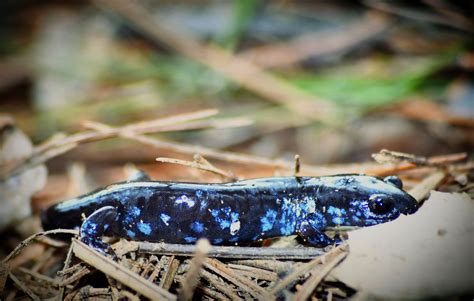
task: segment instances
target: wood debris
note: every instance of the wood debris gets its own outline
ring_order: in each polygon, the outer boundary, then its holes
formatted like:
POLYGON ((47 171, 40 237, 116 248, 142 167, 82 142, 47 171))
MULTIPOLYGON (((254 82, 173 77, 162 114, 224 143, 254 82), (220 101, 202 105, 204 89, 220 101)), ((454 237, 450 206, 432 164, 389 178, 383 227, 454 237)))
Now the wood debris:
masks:
MULTIPOLYGON (((308 247, 217 246, 179 245, 120 240, 112 246, 119 259, 115 261, 101 254, 73 237, 72 244, 56 242, 50 238, 44 239, 46 235, 64 234, 77 235, 76 230, 53 230, 33 235, 17 246, 2 262, 0 272, 0 294, 8 293, 8 298, 25 295, 34 300, 56 297, 67 300, 75 300, 81 298, 96 298, 114 300, 125 298, 136 300, 142 297, 163 300, 191 300, 195 295, 212 300, 232 300, 251 299, 272 300, 283 297, 293 300, 304 300, 312 298, 334 298, 338 296, 349 297, 354 293, 353 289, 341 287, 337 282, 326 280, 326 275, 351 252, 345 244, 326 250, 308 247), (21 258, 22 253, 34 246, 43 246, 37 251, 42 255, 28 256, 18 262, 15 257, 21 258)), ((472 191, 472 184, 466 174, 466 167, 473 162, 463 162, 465 154, 457 154, 427 158, 383 150, 376 157, 392 161, 392 171, 398 170, 400 176, 406 177, 410 193, 421 203, 432 189, 447 187, 455 191, 472 191), (398 168, 408 163, 410 168, 398 168)), ((225 178, 234 175, 216 167, 200 156, 191 161, 160 157, 161 162, 175 163, 215 173, 225 178)), ((146 122, 125 128, 149 128, 146 122)), ((101 131, 110 135, 111 128, 105 126, 101 131)), ((297 156, 294 171, 298 172, 299 160, 297 156)), ((125 131, 113 129, 117 134, 125 131)))

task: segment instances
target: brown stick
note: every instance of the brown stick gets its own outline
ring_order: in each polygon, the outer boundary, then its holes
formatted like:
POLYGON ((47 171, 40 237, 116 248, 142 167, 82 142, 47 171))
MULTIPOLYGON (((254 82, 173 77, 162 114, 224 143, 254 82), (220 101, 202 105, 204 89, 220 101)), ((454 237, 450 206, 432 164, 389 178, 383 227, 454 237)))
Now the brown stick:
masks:
MULTIPOLYGON (((119 134, 123 133, 135 135, 152 132, 156 131, 162 127, 203 118, 217 114, 217 110, 213 109, 208 109, 187 113, 179 114, 171 116, 143 122, 135 123, 115 128, 104 126, 100 127, 95 131, 82 132, 66 136, 61 135, 49 140, 35 148, 31 156, 20 161, 16 162, 16 164, 0 165, 0 180, 9 178, 33 167, 45 162, 50 159, 66 152, 74 148, 79 144, 102 140, 119 136, 119 134)), ((98 123, 89 122, 89 125, 94 124, 98 127, 98 123)))
POLYGON ((347 256, 348 252, 344 252, 337 255, 329 260, 325 263, 324 263, 322 267, 313 273, 310 278, 306 281, 296 295, 295 295, 293 300, 297 301, 302 300, 308 300, 312 293, 316 288, 325 276, 340 262, 347 256))
POLYGON ((22 291, 27 295, 34 301, 39 301, 41 300, 37 295, 33 293, 30 288, 29 288, 21 281, 11 272, 9 274, 9 278, 13 281, 16 287, 22 291))
POLYGON ((32 235, 23 241, 18 245, 16 247, 9 255, 2 260, 2 264, 6 264, 14 257, 25 247, 31 243, 38 238, 42 236, 56 234, 68 234, 77 235, 78 231, 76 230, 64 229, 54 229, 56 230, 51 230, 37 233, 32 235))
POLYGON ((163 277, 163 282, 162 284, 160 280, 160 284, 164 289, 168 290, 171 286, 180 264, 181 263, 179 259, 178 259, 173 256, 171 256, 170 261, 170 263, 165 275, 163 277))
MULTIPOLYGON (((59 277, 60 275, 60 280, 58 281, 64 281, 62 280, 66 279, 66 274, 69 269, 70 269, 70 265, 73 255, 72 245, 70 245, 69 248, 66 258, 64 261, 64 265, 62 270, 58 272, 59 277)), ((59 288, 58 300, 63 300, 64 297, 65 287, 63 286, 59 288)))
POLYGON ((232 269, 239 272, 247 272, 254 278, 273 282, 279 279, 277 273, 270 271, 258 268, 245 265, 234 264, 232 263, 227 263, 227 266, 232 269))
POLYGON ((268 68, 289 66, 310 57, 312 58, 327 55, 333 55, 347 50, 379 35, 389 27, 390 23, 387 17, 380 14, 375 15, 372 11, 361 20, 349 25, 345 28, 337 32, 331 31, 327 33, 326 32, 305 34, 289 41, 279 42, 250 49, 242 52, 239 56, 250 60, 262 67, 268 68))
POLYGON ((436 188, 436 187, 442 182, 446 175, 443 171, 439 171, 432 174, 426 178, 421 182, 410 190, 409 193, 411 195, 420 203, 429 195, 430 191, 436 188))
POLYGON ((454 163, 459 162, 465 160, 468 156, 466 152, 460 153, 451 154, 429 157, 429 158, 406 153, 398 152, 385 149, 381 149, 378 153, 371 155, 378 163, 406 163, 417 166, 440 166, 454 163))
POLYGON ((79 280, 80 279, 84 276, 90 273, 90 269, 84 266, 84 267, 72 275, 66 278, 63 278, 59 284, 59 286, 63 287, 72 283, 79 280))
MULTIPOLYGON (((324 253, 322 249, 309 247, 301 248, 280 248, 244 247, 218 246, 212 246, 207 253, 207 256, 213 258, 229 258, 238 259, 249 258, 256 259, 260 258, 287 259, 311 259, 324 253)), ((137 244, 140 253, 167 255, 192 256, 196 248, 194 245, 171 244, 160 243, 140 242, 128 242, 131 244, 137 244)))
POLYGON ((268 300, 273 299, 269 293, 264 289, 259 286, 250 280, 244 277, 238 275, 233 271, 225 266, 224 264, 219 261, 215 259, 208 259, 204 264, 205 267, 210 270, 231 282, 238 286, 243 290, 247 292, 256 298, 260 300, 268 300))
POLYGON ((224 171, 213 166, 209 164, 205 165, 197 162, 193 162, 184 160, 163 157, 159 157, 154 160, 158 161, 156 162, 177 164, 210 172, 218 175, 224 177, 224 178, 229 180, 234 181, 237 179, 234 175, 229 172, 224 171))
POLYGON ((227 296, 232 300, 236 301, 241 299, 235 292, 232 285, 230 285, 223 281, 216 275, 209 272, 203 269, 202 274, 202 278, 204 279, 212 285, 216 290, 221 292, 227 296))
POLYGON ((429 22, 441 24, 453 27, 464 30, 470 32, 474 32, 474 29, 472 29, 472 22, 466 24, 464 18, 449 18, 442 15, 429 13, 419 12, 419 11, 407 9, 385 1, 365 0, 364 4, 372 8, 389 13, 416 20, 419 22, 429 22))
POLYGON ((36 279, 36 280, 45 282, 54 287, 56 287, 59 285, 57 281, 54 279, 45 275, 43 275, 35 271, 30 270, 23 267, 19 267, 18 270, 22 273, 29 275, 31 277, 36 279))
POLYGON ((73 240, 73 251, 76 256, 85 262, 112 278, 133 289, 139 293, 151 299, 168 300, 175 300, 176 296, 172 294, 151 282, 126 268, 118 264, 112 260, 100 254, 83 243, 75 239, 73 240))
POLYGON ((195 289, 200 279, 201 270, 204 263, 206 259, 206 255, 210 248, 210 242, 206 239, 200 239, 196 244, 196 250, 193 259, 191 260, 189 269, 184 279, 181 283, 181 287, 178 296, 178 300, 186 301, 192 299, 195 289))
POLYGON ((327 253, 323 255, 319 256, 315 258, 309 262, 302 265, 296 269, 279 282, 271 289, 271 293, 277 296, 287 287, 292 283, 296 281, 300 276, 306 273, 322 263, 329 257, 344 253, 344 254, 348 252, 346 250, 348 245, 344 244, 333 249, 327 253))

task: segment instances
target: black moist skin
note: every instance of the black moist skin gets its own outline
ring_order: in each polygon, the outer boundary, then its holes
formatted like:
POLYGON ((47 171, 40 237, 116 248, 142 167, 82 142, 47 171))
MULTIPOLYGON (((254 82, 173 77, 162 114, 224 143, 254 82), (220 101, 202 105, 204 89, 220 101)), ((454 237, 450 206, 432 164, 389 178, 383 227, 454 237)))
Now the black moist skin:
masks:
POLYGON ((236 244, 256 241, 267 238, 297 234, 310 244, 316 246, 324 246, 340 242, 326 236, 323 232, 326 228, 344 226, 361 227, 370 226, 390 221, 402 214, 413 214, 417 209, 419 203, 402 189, 402 183, 396 176, 383 179, 362 175, 337 175, 324 177, 274 177, 215 184, 146 181, 138 180, 114 184, 79 197, 54 205, 42 213, 42 222, 45 230, 60 228, 80 228, 81 240, 104 253, 108 246, 100 238, 105 235, 127 238, 133 240, 174 243, 193 243, 204 236, 214 245, 236 244))

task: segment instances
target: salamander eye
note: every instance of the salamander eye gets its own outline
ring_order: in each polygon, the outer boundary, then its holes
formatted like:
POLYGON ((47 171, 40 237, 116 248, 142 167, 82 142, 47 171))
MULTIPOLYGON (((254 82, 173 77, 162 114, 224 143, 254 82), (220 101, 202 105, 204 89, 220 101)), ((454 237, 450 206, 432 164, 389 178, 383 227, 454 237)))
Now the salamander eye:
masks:
POLYGON ((396 176, 388 176, 386 177, 382 180, 386 183, 393 185, 398 188, 401 189, 403 188, 403 184, 401 180, 401 179, 396 176))
POLYGON ((383 197, 384 196, 378 195, 374 195, 370 197, 369 207, 371 212, 382 215, 387 213, 392 209, 394 204, 393 203, 391 199, 383 197))

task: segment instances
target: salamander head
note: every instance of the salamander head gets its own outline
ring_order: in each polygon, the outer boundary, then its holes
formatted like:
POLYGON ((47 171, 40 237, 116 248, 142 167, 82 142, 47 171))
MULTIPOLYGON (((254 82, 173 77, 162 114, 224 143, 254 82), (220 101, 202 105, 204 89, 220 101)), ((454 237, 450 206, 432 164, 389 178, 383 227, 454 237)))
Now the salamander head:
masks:
POLYGON ((323 209, 327 227, 342 226, 350 226, 361 227, 374 225, 390 221, 396 218, 401 214, 413 214, 418 208, 418 204, 416 200, 402 189, 402 183, 400 179, 394 176, 388 177, 382 180, 374 177, 357 175, 350 176, 336 176, 327 183, 335 193, 328 193, 322 200, 323 209))

